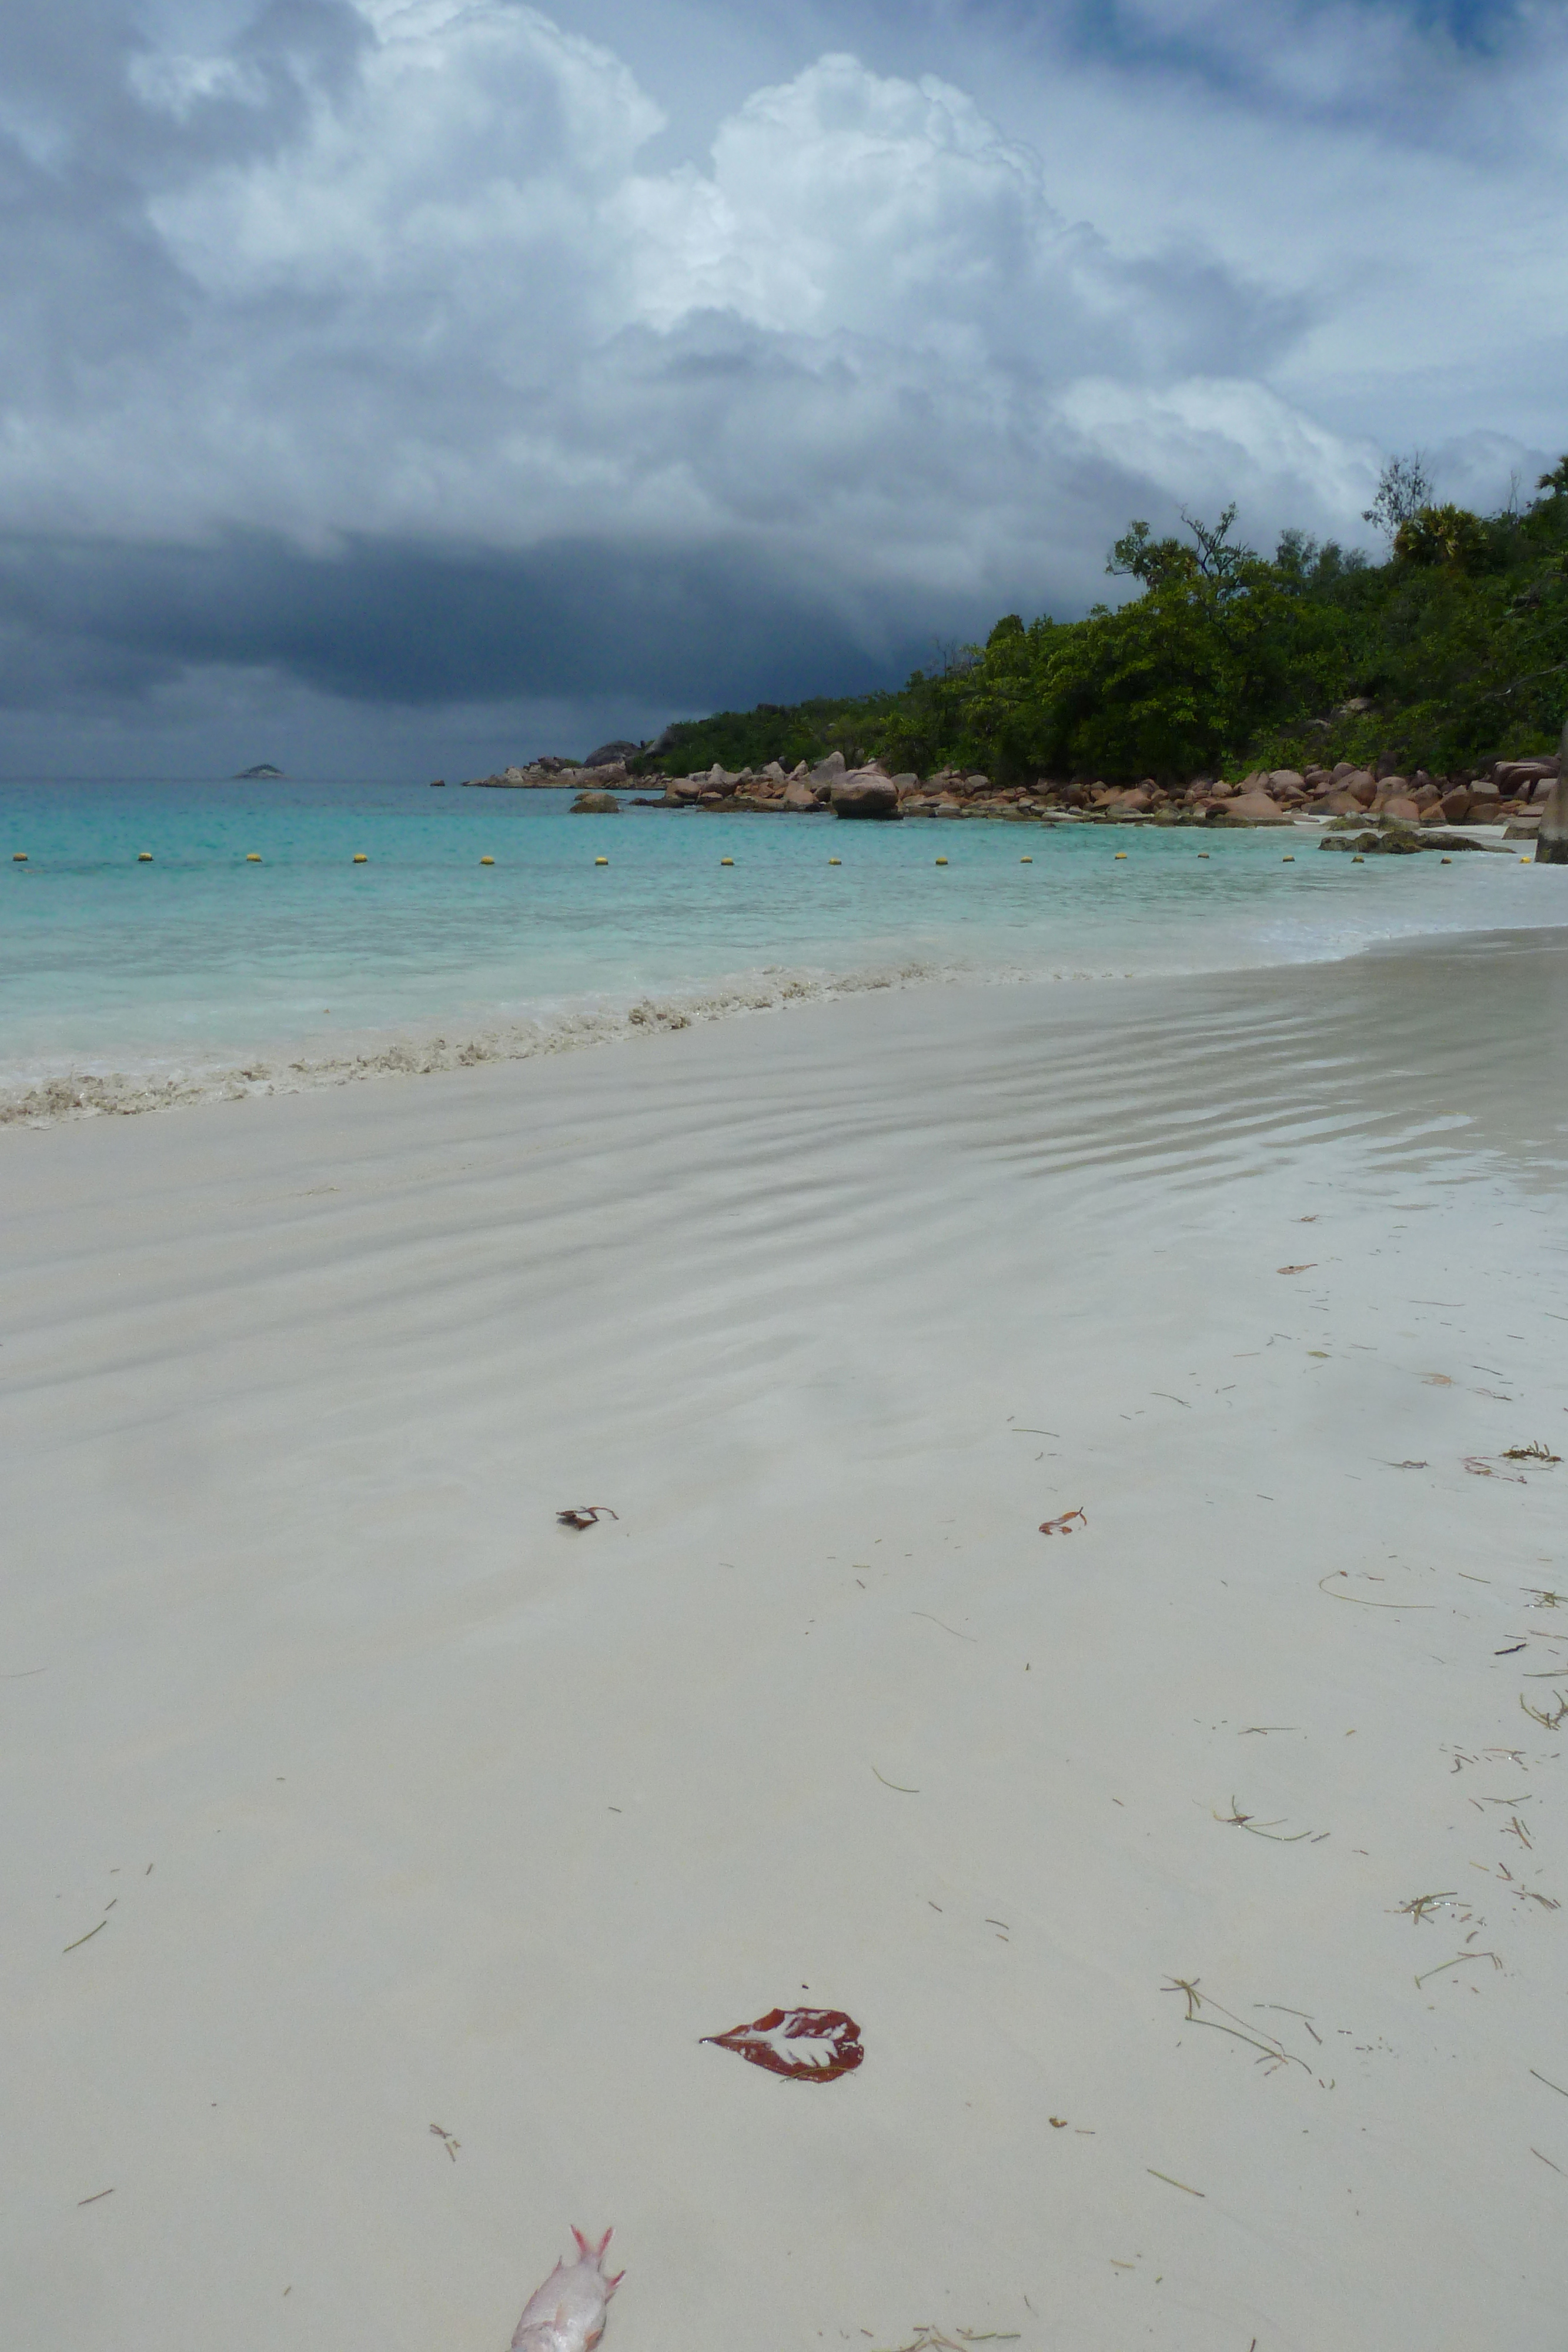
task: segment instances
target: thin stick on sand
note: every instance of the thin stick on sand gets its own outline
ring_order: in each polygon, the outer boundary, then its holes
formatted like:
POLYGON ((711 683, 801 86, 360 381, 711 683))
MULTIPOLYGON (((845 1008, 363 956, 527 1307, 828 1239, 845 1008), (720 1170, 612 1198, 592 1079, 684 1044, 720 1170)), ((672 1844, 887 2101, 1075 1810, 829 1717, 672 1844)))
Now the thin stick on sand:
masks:
POLYGON ((1310 1831, 1284 1835, 1277 1834, 1280 1823, 1259 1824, 1253 1816, 1242 1814, 1233 1794, 1231 1816, 1222 1816, 1211 1811, 1213 1819, 1226 1825, 1239 1826, 1255 1835, 1275 1843, 1293 1843, 1301 1842, 1313 1835, 1310 1831))
MULTIPOLYGON (((1364 1600, 1348 1593, 1341 1594, 1327 1591, 1329 1578, 1319 1579, 1319 1589, 1325 1591, 1327 1597, 1347 1601, 1354 1605, 1388 1610, 1421 1609, 1428 1611, 1437 1605, 1399 1602, 1380 1602, 1364 1600)), ((1331 1576, 1346 1577, 1349 1571, 1342 1570, 1330 1572, 1331 1576)))

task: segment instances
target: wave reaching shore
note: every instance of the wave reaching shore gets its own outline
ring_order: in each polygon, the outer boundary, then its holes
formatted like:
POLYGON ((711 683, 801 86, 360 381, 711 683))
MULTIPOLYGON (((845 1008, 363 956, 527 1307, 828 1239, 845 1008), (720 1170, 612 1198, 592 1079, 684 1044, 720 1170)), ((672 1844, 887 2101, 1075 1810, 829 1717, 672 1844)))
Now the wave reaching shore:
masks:
POLYGON ((0 1122, 42 1124, 507 1062, 841 996, 943 982, 1001 983, 1260 969, 1333 960, 1384 940, 1568 920, 1563 873, 1499 856, 1365 861, 1318 856, 1319 831, 1221 835, 1066 827, 759 824, 743 815, 570 817, 551 793, 464 794, 298 785, 211 793, 193 786, 9 793, 4 807, 25 861, 12 866, 0 941, 0 1122))
POLYGON ((171 1069, 167 1072, 67 1071, 0 1090, 0 1124, 49 1125, 61 1118, 134 1115, 213 1102, 308 1091, 384 1076, 409 1076, 549 1055, 726 1019, 873 991, 901 989, 951 976, 937 966, 911 962, 897 967, 827 976, 784 972, 666 998, 642 997, 621 1009, 564 1011, 557 1016, 486 1026, 461 1037, 403 1035, 344 1053, 171 1069))

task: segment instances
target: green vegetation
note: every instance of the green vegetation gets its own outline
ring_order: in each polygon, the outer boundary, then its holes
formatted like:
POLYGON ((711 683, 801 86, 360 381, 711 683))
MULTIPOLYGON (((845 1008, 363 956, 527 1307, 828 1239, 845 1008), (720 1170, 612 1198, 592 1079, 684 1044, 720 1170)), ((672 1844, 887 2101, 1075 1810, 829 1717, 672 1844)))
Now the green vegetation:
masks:
POLYGON ((716 764, 733 772, 747 766, 758 769, 776 758, 789 770, 803 760, 813 764, 838 748, 852 765, 873 755, 883 730, 904 698, 894 689, 859 698, 817 698, 789 707, 763 702, 747 713, 720 712, 697 720, 674 723, 653 748, 631 764, 641 772, 681 776, 716 764))
POLYGON ((674 726, 637 765, 664 774, 821 759, 832 750, 926 774, 946 764, 982 771, 1003 782, 1037 774, 1169 781, 1249 769, 1392 758, 1403 771, 1445 773, 1486 758, 1553 749, 1568 706, 1568 457, 1537 483, 1534 499, 1485 517, 1434 502, 1420 457, 1390 461, 1368 516, 1390 543, 1383 563, 1288 530, 1270 560, 1234 540, 1234 506, 1213 526, 1184 514, 1188 538, 1152 539, 1147 522, 1134 521, 1112 549, 1106 570, 1136 580, 1143 592, 1115 611, 1101 605, 1077 622, 1004 616, 982 646, 960 649, 895 692, 730 713, 674 726))

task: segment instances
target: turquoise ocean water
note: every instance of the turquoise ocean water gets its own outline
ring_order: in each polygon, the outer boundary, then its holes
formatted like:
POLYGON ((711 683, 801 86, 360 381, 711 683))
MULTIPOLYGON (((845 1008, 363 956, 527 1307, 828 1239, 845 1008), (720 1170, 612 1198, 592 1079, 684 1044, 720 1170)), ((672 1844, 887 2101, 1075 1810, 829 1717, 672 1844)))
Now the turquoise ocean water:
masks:
POLYGON ((1313 833, 1028 826, 980 821, 850 824, 831 818, 626 810, 615 817, 570 816, 569 794, 350 782, 0 784, 0 1100, 16 1108, 39 1086, 69 1072, 126 1081, 127 1107, 143 1080, 199 1091, 215 1073, 304 1062, 344 1068, 396 1046, 484 1036, 497 1053, 621 1029, 634 1008, 710 1014, 843 987, 946 978, 1082 980, 1267 965, 1338 956, 1377 941, 1448 931, 1568 923, 1568 872, 1489 855, 1367 861, 1322 854, 1313 833))

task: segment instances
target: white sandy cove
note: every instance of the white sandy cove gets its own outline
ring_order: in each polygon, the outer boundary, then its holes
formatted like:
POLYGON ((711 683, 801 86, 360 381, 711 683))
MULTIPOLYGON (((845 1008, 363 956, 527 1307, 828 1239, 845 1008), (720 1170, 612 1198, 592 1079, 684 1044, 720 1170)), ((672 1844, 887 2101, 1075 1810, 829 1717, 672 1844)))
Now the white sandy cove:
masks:
POLYGON ((1542 1727, 1568 1691, 1568 1468, 1466 1473, 1534 1438, 1568 1454, 1563 1107, 1568 934, 1467 942, 1245 980, 873 997, 538 1063, 0 1138, 10 1239, 0 1366, 5 1391, 4 2340, 11 2352, 497 2352, 578 2221, 625 2266, 605 2352, 800 2352, 999 2331, 1032 2352, 1561 2352, 1568 2269, 1568 1730, 1542 1727), (858 2074, 793 2085, 700 2040, 795 2001, 849 2011, 865 2038, 858 2074), (554 1515, 580 1503, 620 1515, 578 1536, 554 1515), (1040 1520, 1082 1505, 1088 1529, 1047 1538, 1040 1520))

